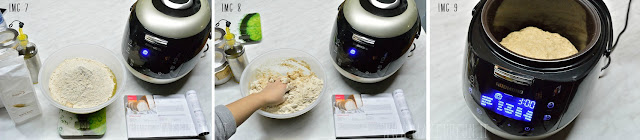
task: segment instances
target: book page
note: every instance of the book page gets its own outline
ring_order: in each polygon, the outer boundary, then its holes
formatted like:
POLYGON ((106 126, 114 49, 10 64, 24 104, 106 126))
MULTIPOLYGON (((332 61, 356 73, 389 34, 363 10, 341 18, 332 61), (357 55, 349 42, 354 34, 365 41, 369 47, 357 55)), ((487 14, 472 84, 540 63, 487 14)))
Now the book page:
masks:
POLYGON ((392 135, 399 135, 404 133, 397 111, 395 103, 391 93, 384 93, 373 95, 366 94, 344 95, 334 95, 333 102, 334 100, 334 117, 336 137, 340 138, 357 137, 363 137, 378 136, 382 137, 392 135))
POLYGON ((403 129, 406 134, 412 134, 416 132, 416 129, 412 119, 411 113, 406 102, 404 95, 403 90, 399 89, 396 89, 392 94, 394 98, 397 108, 400 119, 403 129))
POLYGON ((201 136, 207 135, 209 134, 209 130, 207 126, 208 126, 204 115, 201 108, 200 104, 198 100, 196 92, 192 90, 191 90, 186 93, 187 104, 188 102, 189 106, 189 107, 192 118, 194 122, 195 128, 198 135, 201 136))
POLYGON ((169 96, 149 95, 131 95, 125 96, 125 115, 126 115, 128 138, 134 138, 169 137, 193 137, 197 136, 189 108, 184 94, 178 94, 169 96))

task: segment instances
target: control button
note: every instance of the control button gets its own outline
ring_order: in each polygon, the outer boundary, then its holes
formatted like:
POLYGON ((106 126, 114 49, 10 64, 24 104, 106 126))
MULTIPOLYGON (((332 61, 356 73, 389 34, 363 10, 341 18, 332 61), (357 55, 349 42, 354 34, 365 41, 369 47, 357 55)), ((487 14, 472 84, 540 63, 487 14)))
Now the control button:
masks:
POLYGON ((529 131, 531 131, 531 128, 529 127, 525 127, 524 130, 528 132, 529 131))
POLYGON ((472 87, 469 87, 469 94, 472 94, 473 92, 472 87))
POLYGON ((543 120, 546 121, 550 120, 551 119, 551 115, 544 115, 544 116, 543 120))
POLYGON ((478 114, 482 114, 482 110, 481 112, 480 108, 476 108, 476 110, 478 114))
POLYGON ((554 107, 554 102, 549 102, 547 106, 550 110, 551 109, 554 107))

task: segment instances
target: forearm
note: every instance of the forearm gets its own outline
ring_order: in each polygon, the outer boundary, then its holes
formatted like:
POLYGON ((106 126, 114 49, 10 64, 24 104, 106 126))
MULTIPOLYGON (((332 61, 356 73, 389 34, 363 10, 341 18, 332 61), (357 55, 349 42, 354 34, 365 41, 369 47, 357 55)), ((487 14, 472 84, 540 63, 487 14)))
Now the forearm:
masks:
POLYGON ((247 119, 257 110, 264 106, 265 104, 264 100, 257 94, 250 94, 250 95, 225 106, 231 111, 237 125, 238 126, 239 126, 247 119))

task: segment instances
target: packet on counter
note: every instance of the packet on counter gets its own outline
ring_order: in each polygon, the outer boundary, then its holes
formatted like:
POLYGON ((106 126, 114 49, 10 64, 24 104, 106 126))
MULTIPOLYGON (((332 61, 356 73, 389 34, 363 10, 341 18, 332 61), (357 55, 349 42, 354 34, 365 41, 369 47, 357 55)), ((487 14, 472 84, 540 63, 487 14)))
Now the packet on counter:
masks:
POLYGON ((29 71, 23 58, 23 56, 19 56, 17 51, 13 49, 0 49, 0 99, 5 107, 11 119, 17 124, 19 124, 29 119, 39 115, 41 111, 32 82, 29 71))
MULTIPOLYGON (((0 61, 2 60, 9 59, 11 57, 16 57, 13 54, 15 53, 10 53, 9 54, 8 49, 0 49, 0 61)), ((1 99, 3 98, 0 95, 0 108, 4 108, 4 105, 1 99)))

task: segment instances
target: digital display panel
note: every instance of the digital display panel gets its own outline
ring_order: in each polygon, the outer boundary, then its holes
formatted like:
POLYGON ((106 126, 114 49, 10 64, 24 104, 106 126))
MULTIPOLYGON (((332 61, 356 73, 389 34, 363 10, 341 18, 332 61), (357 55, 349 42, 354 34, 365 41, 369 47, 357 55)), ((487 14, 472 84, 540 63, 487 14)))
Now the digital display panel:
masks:
POLYGON ((486 93, 481 94, 481 106, 482 106, 496 113, 512 119, 529 122, 531 122, 536 102, 533 100, 517 97, 504 93, 497 91, 486 93))

